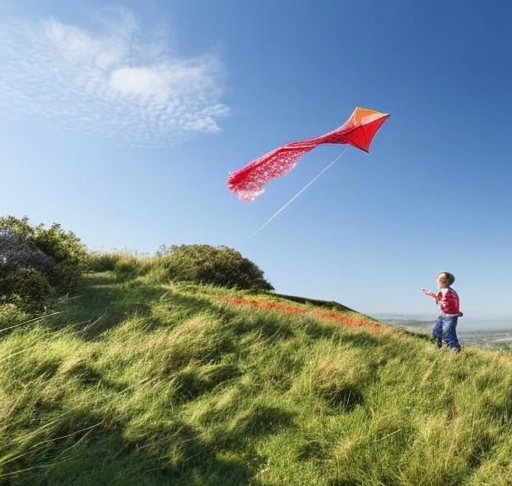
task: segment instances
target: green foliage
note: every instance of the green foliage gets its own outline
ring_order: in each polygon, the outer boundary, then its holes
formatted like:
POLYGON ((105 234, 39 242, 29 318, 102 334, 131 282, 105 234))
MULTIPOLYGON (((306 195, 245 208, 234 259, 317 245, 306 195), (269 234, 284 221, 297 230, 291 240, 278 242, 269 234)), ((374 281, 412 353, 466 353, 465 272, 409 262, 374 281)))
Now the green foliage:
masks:
POLYGON ((59 224, 55 223, 48 228, 41 224, 35 227, 33 239, 35 246, 45 254, 54 259, 56 263, 56 267, 54 273, 50 278, 50 283, 62 290, 70 290, 76 285, 87 265, 88 254, 85 247, 77 236, 73 232, 63 230, 59 224))
POLYGON ((55 266, 55 261, 51 256, 47 255, 36 246, 34 242, 34 230, 28 223, 27 218, 19 219, 9 216, 10 217, 0 218, 0 276, 3 276, 19 267, 24 267, 33 268, 44 274, 49 275, 53 273, 55 266))
POLYGON ((14 303, 7 303, 3 304, 0 304, 0 332, 3 332, 8 329, 15 327, 24 321, 28 319, 28 315, 14 303))
POLYGON ((235 250, 224 246, 214 247, 203 244, 187 245, 172 246, 169 252, 164 257, 164 265, 169 279, 179 281, 185 281, 224 287, 252 290, 273 290, 273 286, 263 278, 263 273, 255 264, 235 250))
POLYGON ((273 286, 264 278, 263 273, 255 264, 243 256, 236 250, 223 246, 217 247, 203 244, 170 246, 162 245, 154 256, 139 256, 128 251, 99 252, 91 253, 88 260, 88 270, 95 272, 113 272, 119 281, 125 281, 147 275, 154 282, 178 281, 209 285, 227 288, 232 288, 256 291, 268 291, 273 290, 273 286))
POLYGON ((22 302, 24 307, 37 309, 51 294, 51 287, 46 276, 34 268, 26 267, 19 267, 13 271, 9 272, 1 279, 2 291, 2 301, 7 302, 22 302))
POLYGON ((10 302, 19 299, 28 307, 36 307, 42 305, 52 292, 67 292, 75 287, 86 264, 88 255, 80 240, 71 232, 64 231, 57 223, 48 228, 41 224, 34 227, 29 224, 28 218, 16 218, 12 216, 0 217, 0 285, 3 301, 10 302))

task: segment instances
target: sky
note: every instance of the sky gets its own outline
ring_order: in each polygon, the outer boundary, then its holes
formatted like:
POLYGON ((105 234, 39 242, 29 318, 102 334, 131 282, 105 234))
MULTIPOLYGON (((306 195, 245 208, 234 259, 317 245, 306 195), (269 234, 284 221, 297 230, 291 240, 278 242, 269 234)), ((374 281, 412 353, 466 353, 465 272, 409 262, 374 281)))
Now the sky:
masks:
POLYGON ((141 255, 154 254, 162 245, 201 244, 234 248, 257 265, 279 293, 336 301, 367 315, 437 315, 433 302, 419 291, 423 287, 434 288, 437 272, 452 271, 465 317, 485 323, 490 319, 512 319, 512 225, 511 162, 512 62, 512 3, 508 0, 477 1, 473 0, 283 0, 129 0, 113 3, 103 0, 0 0, 0 215, 27 216, 32 224, 58 224, 77 235, 90 251, 128 250, 141 255), (341 145, 322 145, 301 158, 292 172, 271 182, 254 202, 243 202, 226 188, 228 175, 281 144, 322 134, 341 125, 358 105, 391 114, 376 135, 368 153, 341 145), (341 153, 341 157, 268 224, 264 224, 341 153))

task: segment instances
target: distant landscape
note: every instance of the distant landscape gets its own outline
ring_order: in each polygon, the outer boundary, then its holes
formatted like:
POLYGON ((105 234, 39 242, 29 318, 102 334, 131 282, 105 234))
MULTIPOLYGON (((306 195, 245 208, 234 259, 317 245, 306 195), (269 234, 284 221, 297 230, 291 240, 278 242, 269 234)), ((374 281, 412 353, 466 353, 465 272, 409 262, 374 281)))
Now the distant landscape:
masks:
MULTIPOLYGON (((487 320, 467 319, 459 319, 457 332, 460 340, 463 346, 477 346, 494 349, 510 349, 512 346, 512 320, 509 321, 504 319, 500 320, 494 319, 487 320)), ((434 321, 435 316, 431 320, 408 318, 404 316, 380 315, 381 316, 374 316, 383 322, 399 328, 403 328, 416 333, 429 335, 434 321)))

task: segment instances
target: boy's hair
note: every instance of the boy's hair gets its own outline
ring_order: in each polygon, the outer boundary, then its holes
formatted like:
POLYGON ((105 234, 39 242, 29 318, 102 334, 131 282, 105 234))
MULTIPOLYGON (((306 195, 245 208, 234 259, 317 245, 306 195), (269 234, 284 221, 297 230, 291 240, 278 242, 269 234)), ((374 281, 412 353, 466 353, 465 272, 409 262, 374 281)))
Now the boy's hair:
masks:
POLYGON ((450 286, 454 283, 455 279, 455 277, 452 273, 445 271, 438 273, 438 277, 443 275, 445 276, 447 285, 450 286))

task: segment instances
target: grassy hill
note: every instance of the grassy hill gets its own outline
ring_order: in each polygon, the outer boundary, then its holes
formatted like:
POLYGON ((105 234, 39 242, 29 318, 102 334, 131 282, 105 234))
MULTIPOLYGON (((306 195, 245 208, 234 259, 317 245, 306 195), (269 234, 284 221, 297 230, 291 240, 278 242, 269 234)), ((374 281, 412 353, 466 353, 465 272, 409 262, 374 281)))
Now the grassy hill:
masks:
POLYGON ((0 484, 4 486, 24 485, 75 486, 113 485, 234 486, 384 486, 512 485, 512 356, 505 352, 468 348, 459 354, 436 350, 427 338, 387 326, 342 306, 286 296, 237 292, 218 288, 188 284, 158 284, 145 277, 117 278, 112 272, 87 275, 76 297, 63 300, 55 311, 29 321, 6 306, 0 317, 0 484))

